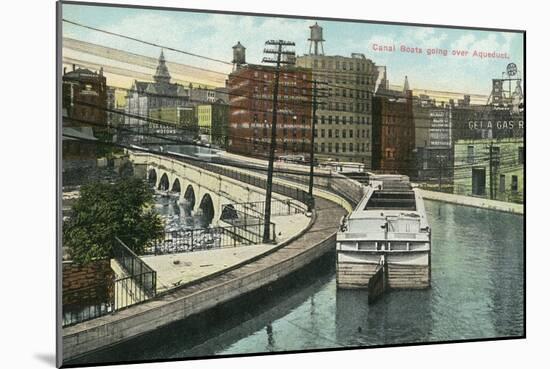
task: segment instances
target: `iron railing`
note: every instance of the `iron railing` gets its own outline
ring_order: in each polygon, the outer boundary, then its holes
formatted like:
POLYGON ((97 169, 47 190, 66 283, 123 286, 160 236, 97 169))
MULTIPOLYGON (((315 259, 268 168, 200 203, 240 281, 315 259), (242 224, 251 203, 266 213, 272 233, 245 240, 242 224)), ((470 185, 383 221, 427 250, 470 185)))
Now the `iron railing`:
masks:
MULTIPOLYGON (((252 216, 245 222, 240 222, 227 226, 223 226, 207 228, 200 228, 169 232, 166 233, 164 239, 155 241, 145 248, 143 255, 158 255, 189 252, 259 244, 263 243, 263 220, 252 216)), ((274 223, 270 223, 270 241, 275 241, 276 228, 274 223)), ((230 223, 229 219, 224 221, 230 223)))
POLYGON ((62 324, 64 327, 99 317, 110 313, 114 311, 115 301, 113 293, 113 282, 91 286, 71 291, 63 292, 62 297, 63 302, 62 309, 62 324))
MULTIPOLYGON (((237 218, 238 217, 258 218, 263 219, 265 212, 265 201, 260 201, 256 202, 232 203, 222 205, 221 220, 226 221, 225 219, 237 218)), ((307 210, 305 208, 298 205, 291 200, 279 200, 277 199, 271 202, 271 216, 280 216, 300 214, 304 214, 307 210)))
MULTIPOLYGON (((150 267, 130 249, 124 243, 120 238, 116 237, 116 241, 113 247, 113 257, 125 274, 115 281, 115 293, 118 288, 127 289, 128 294, 135 296, 131 298, 137 303, 156 296, 156 271, 150 267), (139 289, 141 292, 137 292, 139 289)), ((117 309, 121 305, 117 303, 117 309)))

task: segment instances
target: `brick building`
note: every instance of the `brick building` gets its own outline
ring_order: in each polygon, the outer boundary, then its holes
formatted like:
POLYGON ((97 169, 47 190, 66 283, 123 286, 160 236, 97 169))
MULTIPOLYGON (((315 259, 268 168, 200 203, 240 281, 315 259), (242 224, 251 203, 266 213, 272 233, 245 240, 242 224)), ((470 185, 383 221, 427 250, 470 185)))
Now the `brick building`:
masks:
MULTIPOLYGON (((270 66, 246 64, 243 57, 236 66, 235 70, 228 76, 227 85, 229 96, 229 125, 228 129, 227 150, 234 153, 262 158, 268 157, 271 139, 272 105, 274 83, 276 69, 270 66)), ((311 70, 290 66, 281 68, 279 83, 276 143, 276 157, 287 155, 303 155, 308 159, 310 150, 312 113, 312 97, 311 70)))
POLYGON ((404 92, 389 91, 385 90, 383 94, 373 97, 373 117, 372 138, 373 142, 372 161, 372 169, 384 173, 396 173, 410 175, 414 175, 415 170, 415 158, 414 154, 415 142, 415 129, 413 111, 413 99, 411 90, 404 90, 404 92))

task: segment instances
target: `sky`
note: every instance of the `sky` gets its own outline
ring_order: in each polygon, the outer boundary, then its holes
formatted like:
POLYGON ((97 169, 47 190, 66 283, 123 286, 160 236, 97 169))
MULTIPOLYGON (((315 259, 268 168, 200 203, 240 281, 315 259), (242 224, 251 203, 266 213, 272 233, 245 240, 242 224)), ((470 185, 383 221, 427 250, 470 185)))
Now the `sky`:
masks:
MULTIPOLYGON (((411 26, 355 22, 316 20, 323 27, 325 55, 349 56, 353 53, 362 53, 376 64, 386 66, 390 83, 402 85, 406 75, 411 88, 489 95, 491 88, 491 78, 500 78, 509 63, 516 63, 519 75, 523 75, 523 33, 411 26), (474 51, 506 53, 509 58, 481 58, 473 55, 474 51), (439 54, 428 55, 428 49, 447 50, 447 56, 439 54), (402 45, 412 49, 421 48, 421 53, 401 52, 402 45), (394 52, 374 50, 382 46, 395 46, 394 52), (451 55, 453 50, 468 51, 466 56, 451 55)), ((190 52, 228 61, 232 60, 232 46, 239 41, 246 47, 247 62, 260 63, 263 56, 264 42, 271 39, 282 39, 296 42, 296 55, 306 54, 309 50, 309 27, 316 21, 311 19, 284 18, 145 9, 138 9, 68 4, 63 4, 63 18, 98 28, 190 52)), ((156 58, 160 52, 159 48, 63 23, 63 36, 94 43, 156 58)), ((227 73, 232 68, 228 65, 185 55, 172 51, 164 51, 167 60, 201 67, 227 73)))

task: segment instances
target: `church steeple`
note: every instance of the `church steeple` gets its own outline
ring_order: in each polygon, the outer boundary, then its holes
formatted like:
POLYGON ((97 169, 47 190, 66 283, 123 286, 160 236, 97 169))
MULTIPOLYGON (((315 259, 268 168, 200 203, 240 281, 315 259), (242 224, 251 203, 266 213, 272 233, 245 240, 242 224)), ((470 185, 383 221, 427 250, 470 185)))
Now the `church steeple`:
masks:
POLYGON ((156 83, 169 83, 171 78, 171 77, 167 68, 165 61, 163 50, 161 50, 161 52, 160 57, 159 57, 155 75, 153 77, 156 83))

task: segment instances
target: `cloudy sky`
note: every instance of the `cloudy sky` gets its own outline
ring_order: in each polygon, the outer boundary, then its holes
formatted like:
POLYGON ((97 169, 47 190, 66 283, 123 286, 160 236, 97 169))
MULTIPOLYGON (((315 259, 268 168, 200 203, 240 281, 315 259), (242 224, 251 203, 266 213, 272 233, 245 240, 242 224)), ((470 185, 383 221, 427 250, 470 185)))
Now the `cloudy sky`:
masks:
MULTIPOLYGON (((411 88, 484 94, 490 94, 492 78, 500 77, 509 62, 517 63, 519 72, 523 74, 523 35, 519 33, 438 28, 319 20, 319 24, 324 28, 324 54, 348 56, 352 53, 362 53, 379 65, 386 65, 391 84, 401 84, 407 74, 411 88), (475 50, 509 54, 509 59, 481 58, 472 55, 475 50), (393 52, 381 52, 373 50, 375 45, 394 45, 397 50, 393 52), (423 53, 405 53, 400 51, 401 45, 421 48, 423 53), (427 55, 427 49, 447 49, 448 55, 427 55), (468 56, 452 56, 452 50, 467 50, 468 56)), ((281 39, 295 41, 298 56, 308 52, 309 27, 315 21, 302 19, 213 14, 181 11, 169 11, 63 4, 63 18, 72 21, 190 52, 228 61, 232 59, 232 46, 239 40, 247 49, 247 62, 257 63, 261 61, 265 41, 269 39, 281 39)), ((94 43, 152 57, 158 57, 159 48, 63 23, 63 36, 94 43)), ((175 52, 165 51, 166 58, 170 61, 188 64, 227 73, 231 66, 180 54, 175 52)))

